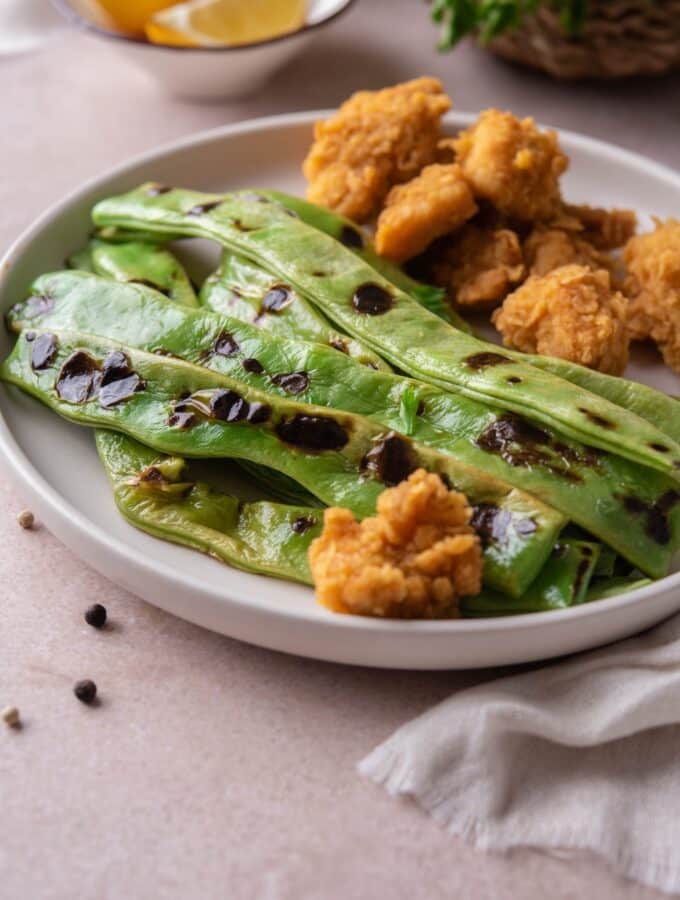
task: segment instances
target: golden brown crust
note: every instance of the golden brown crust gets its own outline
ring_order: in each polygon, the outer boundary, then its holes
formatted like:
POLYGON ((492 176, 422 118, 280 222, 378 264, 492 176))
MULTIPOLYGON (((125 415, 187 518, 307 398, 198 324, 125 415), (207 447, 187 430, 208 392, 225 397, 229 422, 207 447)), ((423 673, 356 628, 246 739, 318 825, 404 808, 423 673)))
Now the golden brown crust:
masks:
POLYGON ((680 220, 669 219, 664 222, 656 219, 655 231, 631 238, 624 248, 623 255, 628 273, 625 289, 630 298, 628 324, 632 339, 639 340, 650 338, 657 343, 665 361, 670 367, 680 372, 680 220))
POLYGON ((508 229, 492 229, 482 228, 474 224, 468 224, 448 241, 437 248, 429 265, 431 279, 437 284, 446 288, 452 301, 461 306, 489 307, 498 304, 513 287, 521 282, 526 274, 520 242, 516 233, 508 229))
POLYGON ((348 509, 330 508, 325 512, 323 533, 310 546, 309 560, 319 602, 334 612, 394 618, 436 618, 457 616, 458 597, 477 594, 481 589, 482 555, 480 541, 469 523, 471 512, 464 494, 448 490, 438 476, 419 469, 404 482, 383 492, 378 499, 377 516, 358 522, 348 509))
POLYGON ((433 78, 421 78, 375 92, 364 91, 356 93, 329 119, 316 124, 314 142, 303 165, 303 171, 309 182, 308 200, 337 211, 359 222, 365 222, 378 211, 390 188, 417 175, 423 167, 435 162, 440 131, 440 118, 452 106, 439 81, 433 78))
POLYGON ((489 109, 482 113, 475 124, 460 134, 454 143, 458 159, 475 195, 487 199, 503 214, 521 221, 548 220, 555 215, 560 206, 559 178, 568 166, 568 158, 561 152, 555 131, 539 131, 531 117, 521 120, 510 113, 489 109))
POLYGON ((386 198, 385 205, 378 219, 375 239, 376 249, 379 254, 400 263, 422 252, 437 238, 458 228, 475 214, 477 209, 471 190, 464 178, 460 166, 456 164, 446 165, 434 164, 424 168, 419 175, 404 184, 393 187, 386 198))
POLYGON ((539 226, 532 231, 524 243, 523 247, 525 260, 530 274, 544 275, 562 266, 574 264, 596 269, 604 268, 611 272, 614 267, 614 261, 608 254, 598 249, 575 233, 556 228, 539 226))
POLYGON ((609 273, 602 269, 595 271, 583 266, 570 265, 558 268, 544 276, 532 276, 503 302, 503 306, 493 314, 493 322, 502 335, 504 345, 526 352, 562 358, 614 375, 621 375, 627 365, 629 337, 626 325, 628 300, 618 291, 612 290, 609 273))
POLYGON ((575 205, 565 203, 555 223, 566 230, 580 232, 580 237, 599 250, 613 250, 623 246, 635 233, 637 225, 637 217, 634 211, 625 209, 613 209, 609 210, 590 206, 585 204, 575 205))

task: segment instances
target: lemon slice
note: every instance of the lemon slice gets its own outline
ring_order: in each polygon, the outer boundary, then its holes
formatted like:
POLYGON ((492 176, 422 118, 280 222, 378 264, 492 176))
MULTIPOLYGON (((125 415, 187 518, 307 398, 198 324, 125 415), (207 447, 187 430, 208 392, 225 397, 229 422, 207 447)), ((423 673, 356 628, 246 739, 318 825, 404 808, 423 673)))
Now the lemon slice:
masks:
POLYGON ((304 23, 306 14, 306 0, 189 0, 172 6, 155 14, 146 25, 147 38, 152 42, 185 46, 231 46, 262 41, 300 29, 304 23))
POLYGON ((90 0, 89 5, 94 13, 102 10, 107 14, 113 27, 130 34, 143 37, 145 32, 145 25, 154 14, 178 1, 176 0, 90 0))

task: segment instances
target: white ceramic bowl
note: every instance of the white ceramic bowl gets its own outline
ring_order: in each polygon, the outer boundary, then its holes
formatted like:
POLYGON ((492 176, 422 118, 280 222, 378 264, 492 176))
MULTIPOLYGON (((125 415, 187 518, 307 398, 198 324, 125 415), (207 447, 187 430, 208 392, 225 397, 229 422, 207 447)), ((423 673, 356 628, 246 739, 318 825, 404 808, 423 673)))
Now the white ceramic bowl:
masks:
POLYGON ((329 24, 352 5, 355 0, 309 0, 306 24, 296 32, 256 43, 232 47, 187 48, 154 44, 107 29, 105 19, 98 18, 91 0, 51 0, 57 9, 73 23, 97 40, 104 40, 117 52, 143 71, 166 91, 176 96, 206 100, 247 95, 259 89, 273 73, 303 49, 319 28, 329 24))
MULTIPOLYGON (((525 662, 586 649, 641 631, 680 609, 680 553, 670 576, 631 593, 563 610, 481 620, 398 621, 332 614, 315 603, 310 588, 233 569, 203 555, 138 532, 118 514, 89 429, 70 424, 19 391, 0 385, 0 463, 20 486, 25 502, 66 545, 105 575, 159 607, 205 627, 261 646, 330 661, 374 666, 422 669, 467 668, 525 662)), ((241 123, 185 138, 127 162, 84 185, 48 211, 19 238, 0 262, 0 315, 22 296, 37 275, 63 266, 64 257, 86 242, 91 229, 90 210, 95 201, 149 180, 211 192, 265 186, 300 194, 305 190, 300 164, 309 146, 314 121, 329 114, 316 111, 241 123)), ((573 162, 565 180, 565 194, 575 202, 628 206, 641 212, 643 231, 652 227, 647 212, 670 217, 680 210, 680 176, 654 162, 592 139, 562 131, 560 141, 573 162)), ((680 394, 680 378, 661 363, 659 356, 640 345, 626 374, 673 394, 680 394)), ((175 247, 192 274, 207 273, 217 265, 218 249, 212 242, 187 241, 175 247)), ((457 111, 446 118, 447 130, 468 127, 473 117, 457 111)), ((0 359, 9 351, 14 339, 0 327, 0 359)))

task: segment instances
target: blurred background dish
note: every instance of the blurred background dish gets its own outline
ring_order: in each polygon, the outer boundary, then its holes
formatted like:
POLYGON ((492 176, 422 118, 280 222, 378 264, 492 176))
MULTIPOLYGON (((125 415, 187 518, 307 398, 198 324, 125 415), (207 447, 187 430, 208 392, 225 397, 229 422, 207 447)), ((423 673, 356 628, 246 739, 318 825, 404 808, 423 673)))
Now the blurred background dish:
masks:
MULTIPOLYGON (((215 99, 244 96, 258 90, 275 71, 303 49, 312 38, 317 29, 331 23, 356 0, 308 0, 303 24, 294 31, 288 30, 294 16, 287 25, 285 15, 275 19, 278 36, 237 43, 225 46, 196 31, 182 4, 179 13, 165 0, 144 0, 143 4, 100 2, 96 0, 52 0, 55 7, 68 19, 97 40, 105 41, 117 52, 142 70, 166 91, 176 96, 198 99, 215 99), (148 31, 154 38, 153 44, 142 34, 141 25, 153 16, 154 27, 148 31), (117 21, 110 15, 116 9, 117 21)), ((190 5, 205 7, 206 0, 190 5)), ((241 23, 235 23, 232 30, 237 31, 241 23)))
POLYGON ((0 0, 0 56, 16 55, 34 50, 53 39, 64 30, 64 23, 46 0, 0 0))

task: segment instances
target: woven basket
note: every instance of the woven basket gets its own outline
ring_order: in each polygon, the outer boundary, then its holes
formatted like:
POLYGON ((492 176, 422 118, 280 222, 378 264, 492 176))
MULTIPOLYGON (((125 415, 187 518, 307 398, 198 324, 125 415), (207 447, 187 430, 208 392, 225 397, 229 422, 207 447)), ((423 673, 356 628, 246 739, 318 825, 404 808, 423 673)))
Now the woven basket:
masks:
POLYGON ((506 59, 543 70, 555 77, 563 79, 596 78, 616 78, 639 75, 658 75, 680 67, 680 0, 590 0, 588 21, 575 38, 566 36, 560 26, 558 16, 546 7, 527 17, 520 27, 504 34, 490 42, 489 47, 496 54, 506 59))

